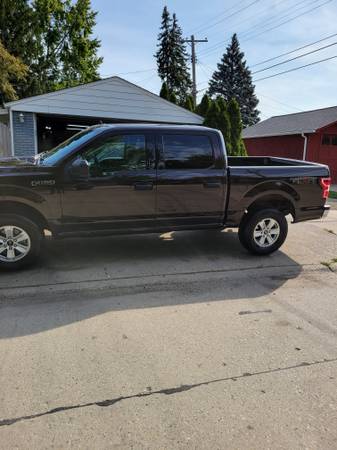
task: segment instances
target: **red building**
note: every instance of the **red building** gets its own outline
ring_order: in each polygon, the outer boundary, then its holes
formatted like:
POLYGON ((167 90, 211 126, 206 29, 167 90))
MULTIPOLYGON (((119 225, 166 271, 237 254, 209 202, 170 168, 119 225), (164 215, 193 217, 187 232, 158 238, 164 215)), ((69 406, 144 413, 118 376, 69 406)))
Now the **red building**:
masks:
POLYGON ((337 184, 337 106, 317 110, 272 117, 253 126, 246 128, 243 132, 244 141, 249 155, 254 156, 266 155, 308 160, 326 164, 330 167, 332 182, 337 184))

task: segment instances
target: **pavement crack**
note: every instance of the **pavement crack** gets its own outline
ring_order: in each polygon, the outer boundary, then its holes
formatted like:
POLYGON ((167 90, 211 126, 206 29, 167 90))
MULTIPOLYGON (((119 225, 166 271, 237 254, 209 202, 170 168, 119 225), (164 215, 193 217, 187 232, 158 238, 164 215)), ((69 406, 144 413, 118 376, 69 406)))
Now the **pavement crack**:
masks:
POLYGON ((280 372, 323 364, 337 362, 337 356, 336 358, 326 359, 309 362, 302 362, 294 365, 283 367, 268 369, 262 371, 252 372, 243 372, 242 374, 235 376, 232 375, 224 378, 214 379, 197 383, 176 387, 157 390, 155 391, 143 392, 126 396, 121 396, 110 399, 79 404, 58 407, 42 412, 24 416, 4 419, 0 419, 0 427, 5 426, 9 426, 19 422, 26 421, 39 418, 44 416, 51 415, 67 411, 95 406, 102 407, 110 407, 120 402, 132 399, 147 397, 155 395, 173 395, 188 391, 197 388, 223 382, 236 381, 243 378, 270 374, 280 372))

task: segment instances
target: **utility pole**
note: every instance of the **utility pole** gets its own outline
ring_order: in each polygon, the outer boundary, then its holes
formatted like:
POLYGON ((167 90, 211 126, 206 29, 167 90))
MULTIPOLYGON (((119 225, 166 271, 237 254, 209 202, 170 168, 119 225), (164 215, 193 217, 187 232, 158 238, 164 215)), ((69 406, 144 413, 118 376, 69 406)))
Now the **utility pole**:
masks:
POLYGON ((185 39, 184 42, 189 43, 191 43, 191 53, 192 73, 192 93, 194 104, 194 106, 196 106, 197 98, 197 93, 196 72, 196 63, 197 61, 195 48, 195 44, 198 43, 208 42, 208 38, 202 39, 195 39, 195 38, 194 34, 193 36, 192 34, 190 39, 185 39))

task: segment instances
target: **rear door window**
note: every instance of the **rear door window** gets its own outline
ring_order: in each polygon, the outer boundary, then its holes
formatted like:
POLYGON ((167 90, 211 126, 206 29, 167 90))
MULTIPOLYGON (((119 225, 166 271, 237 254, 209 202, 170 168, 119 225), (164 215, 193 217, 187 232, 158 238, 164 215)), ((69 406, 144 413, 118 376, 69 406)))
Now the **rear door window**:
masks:
POLYGON ((169 134, 163 136, 163 156, 166 169, 207 169, 212 167, 214 163, 214 157, 212 143, 209 137, 205 135, 177 135, 169 134))

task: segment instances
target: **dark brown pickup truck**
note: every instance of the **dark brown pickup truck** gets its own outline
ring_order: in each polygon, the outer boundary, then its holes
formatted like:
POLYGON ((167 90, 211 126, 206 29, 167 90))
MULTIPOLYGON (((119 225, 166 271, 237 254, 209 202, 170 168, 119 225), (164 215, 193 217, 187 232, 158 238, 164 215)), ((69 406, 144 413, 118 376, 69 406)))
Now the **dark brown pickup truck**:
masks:
POLYGON ((266 255, 278 249, 285 240, 287 233, 286 215, 290 214, 295 222, 320 218, 329 207, 325 205, 330 186, 329 167, 320 164, 270 157, 228 157, 221 133, 217 130, 194 126, 143 125, 118 124, 92 126, 50 151, 37 155, 33 161, 14 159, 0 161, 0 268, 17 268, 34 261, 39 253, 45 230, 49 230, 54 238, 123 233, 137 233, 214 228, 238 227, 240 240, 244 247, 256 254, 266 255))

